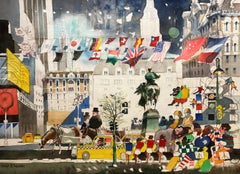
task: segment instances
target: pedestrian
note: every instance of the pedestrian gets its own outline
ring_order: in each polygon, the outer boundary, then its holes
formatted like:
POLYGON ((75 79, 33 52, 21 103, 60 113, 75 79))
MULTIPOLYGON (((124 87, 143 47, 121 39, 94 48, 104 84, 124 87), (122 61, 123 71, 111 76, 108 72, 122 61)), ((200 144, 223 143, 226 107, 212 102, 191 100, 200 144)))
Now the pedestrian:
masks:
POLYGON ((126 154, 126 164, 129 164, 129 158, 132 153, 133 145, 131 141, 130 142, 130 138, 126 138, 125 141, 125 145, 126 151, 125 156, 126 154))
POLYGON ((164 135, 160 135, 160 138, 158 142, 159 149, 158 150, 158 158, 159 164, 161 164, 161 160, 164 150, 165 152, 166 143, 166 139, 164 135))
POLYGON ((148 163, 151 152, 152 153, 154 145, 155 145, 155 142, 153 138, 153 135, 149 135, 147 142, 147 148, 145 153, 146 157, 146 163, 148 163))
POLYGON ((135 164, 137 164, 138 159, 138 155, 142 154, 141 153, 141 149, 142 149, 144 145, 144 141, 143 143, 142 138, 137 138, 136 143, 134 155, 135 159, 135 164))

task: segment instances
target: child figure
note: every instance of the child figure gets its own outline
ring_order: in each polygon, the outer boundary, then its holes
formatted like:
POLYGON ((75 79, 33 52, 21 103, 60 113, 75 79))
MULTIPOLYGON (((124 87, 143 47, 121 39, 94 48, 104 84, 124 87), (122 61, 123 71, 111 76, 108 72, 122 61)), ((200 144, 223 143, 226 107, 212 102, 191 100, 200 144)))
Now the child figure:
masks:
POLYGON ((138 159, 138 155, 142 154, 141 153, 141 149, 143 148, 144 144, 144 142, 142 142, 142 138, 137 138, 136 142, 137 140, 134 154, 135 160, 135 164, 137 164, 138 159))
POLYGON ((159 164, 161 164, 161 160, 164 150, 165 152, 166 140, 164 135, 160 135, 160 138, 158 144, 159 148, 158 153, 158 158, 159 164))
POLYGON ((146 163, 148 163, 149 157, 152 152, 152 150, 154 146, 155 142, 154 143, 153 135, 149 135, 147 142, 147 149, 145 153, 146 155, 146 163))
POLYGON ((126 164, 129 164, 129 157, 132 153, 133 145, 129 138, 126 138, 125 141, 126 155, 125 153, 126 157, 126 164))

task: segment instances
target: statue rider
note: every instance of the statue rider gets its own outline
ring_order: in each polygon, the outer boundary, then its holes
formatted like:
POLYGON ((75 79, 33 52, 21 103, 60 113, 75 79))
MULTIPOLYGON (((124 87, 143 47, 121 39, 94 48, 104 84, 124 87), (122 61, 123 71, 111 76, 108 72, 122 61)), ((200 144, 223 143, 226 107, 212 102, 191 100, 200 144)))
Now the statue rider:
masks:
POLYGON ((150 71, 153 69, 149 68, 148 67, 148 71, 145 75, 145 78, 147 82, 147 85, 158 85, 155 83, 155 79, 157 79, 161 76, 159 75, 158 75, 154 72, 150 71))
POLYGON ((161 76, 159 75, 158 75, 154 72, 150 71, 153 69, 149 68, 147 73, 145 74, 145 78, 147 82, 144 82, 140 84, 137 88, 135 92, 136 93, 141 95, 141 97, 139 101, 139 105, 144 107, 144 110, 148 101, 150 101, 154 100, 154 101, 156 105, 158 94, 159 96, 160 90, 156 82, 155 83, 155 79, 157 79, 161 76))

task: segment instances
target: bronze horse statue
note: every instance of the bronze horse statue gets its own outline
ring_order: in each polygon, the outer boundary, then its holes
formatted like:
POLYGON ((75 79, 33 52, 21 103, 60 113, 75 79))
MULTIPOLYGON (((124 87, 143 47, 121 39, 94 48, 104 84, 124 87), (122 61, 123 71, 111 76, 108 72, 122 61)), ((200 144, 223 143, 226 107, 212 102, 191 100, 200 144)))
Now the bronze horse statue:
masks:
POLYGON ((140 99, 138 103, 139 105, 144 107, 145 110, 146 108, 146 106, 150 106, 150 108, 154 107, 154 109, 156 109, 156 105, 158 98, 158 97, 160 94, 160 90, 159 86, 154 81, 160 77, 160 75, 158 75, 154 72, 151 71, 151 68, 149 68, 147 74, 146 72, 145 78, 147 82, 144 82, 139 85, 136 90, 135 93, 139 95, 139 94, 141 95, 140 99))
POLYGON ((87 129, 83 138, 83 133, 78 127, 74 126, 75 127, 66 128, 59 126, 53 126, 47 131, 45 133, 41 138, 40 149, 43 149, 45 145, 49 142, 53 145, 52 152, 54 149, 55 145, 58 145, 59 147, 59 154, 61 154, 61 145, 63 144, 67 144, 68 146, 68 150, 69 150, 72 144, 82 144, 91 142, 92 140, 96 135, 97 134, 93 131, 87 129))

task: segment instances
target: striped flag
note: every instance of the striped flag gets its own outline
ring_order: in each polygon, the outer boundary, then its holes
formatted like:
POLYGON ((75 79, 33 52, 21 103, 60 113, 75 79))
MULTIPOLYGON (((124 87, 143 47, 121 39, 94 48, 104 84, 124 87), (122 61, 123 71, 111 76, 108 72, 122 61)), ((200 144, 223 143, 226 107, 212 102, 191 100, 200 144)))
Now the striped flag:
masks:
POLYGON ((119 54, 120 54, 120 50, 109 50, 107 58, 106 63, 112 63, 114 66, 118 60, 119 54))
POLYGON ((102 38, 93 38, 92 41, 92 43, 90 47, 90 50, 94 51, 98 51, 100 48, 102 40, 102 38))
POLYGON ((145 38, 136 38, 135 45, 134 43, 134 48, 139 48, 141 46, 144 39, 145 38))
POLYGON ((203 63, 212 63, 213 59, 214 60, 221 50, 225 43, 229 37, 217 38, 211 38, 209 37, 207 46, 206 47, 200 55, 198 56, 197 61, 203 63))
POLYGON ((161 42, 158 42, 155 49, 154 48, 154 53, 152 54, 148 60, 155 61, 155 62, 158 61, 162 62, 165 56, 171 45, 171 42, 163 41, 159 41, 161 42))

